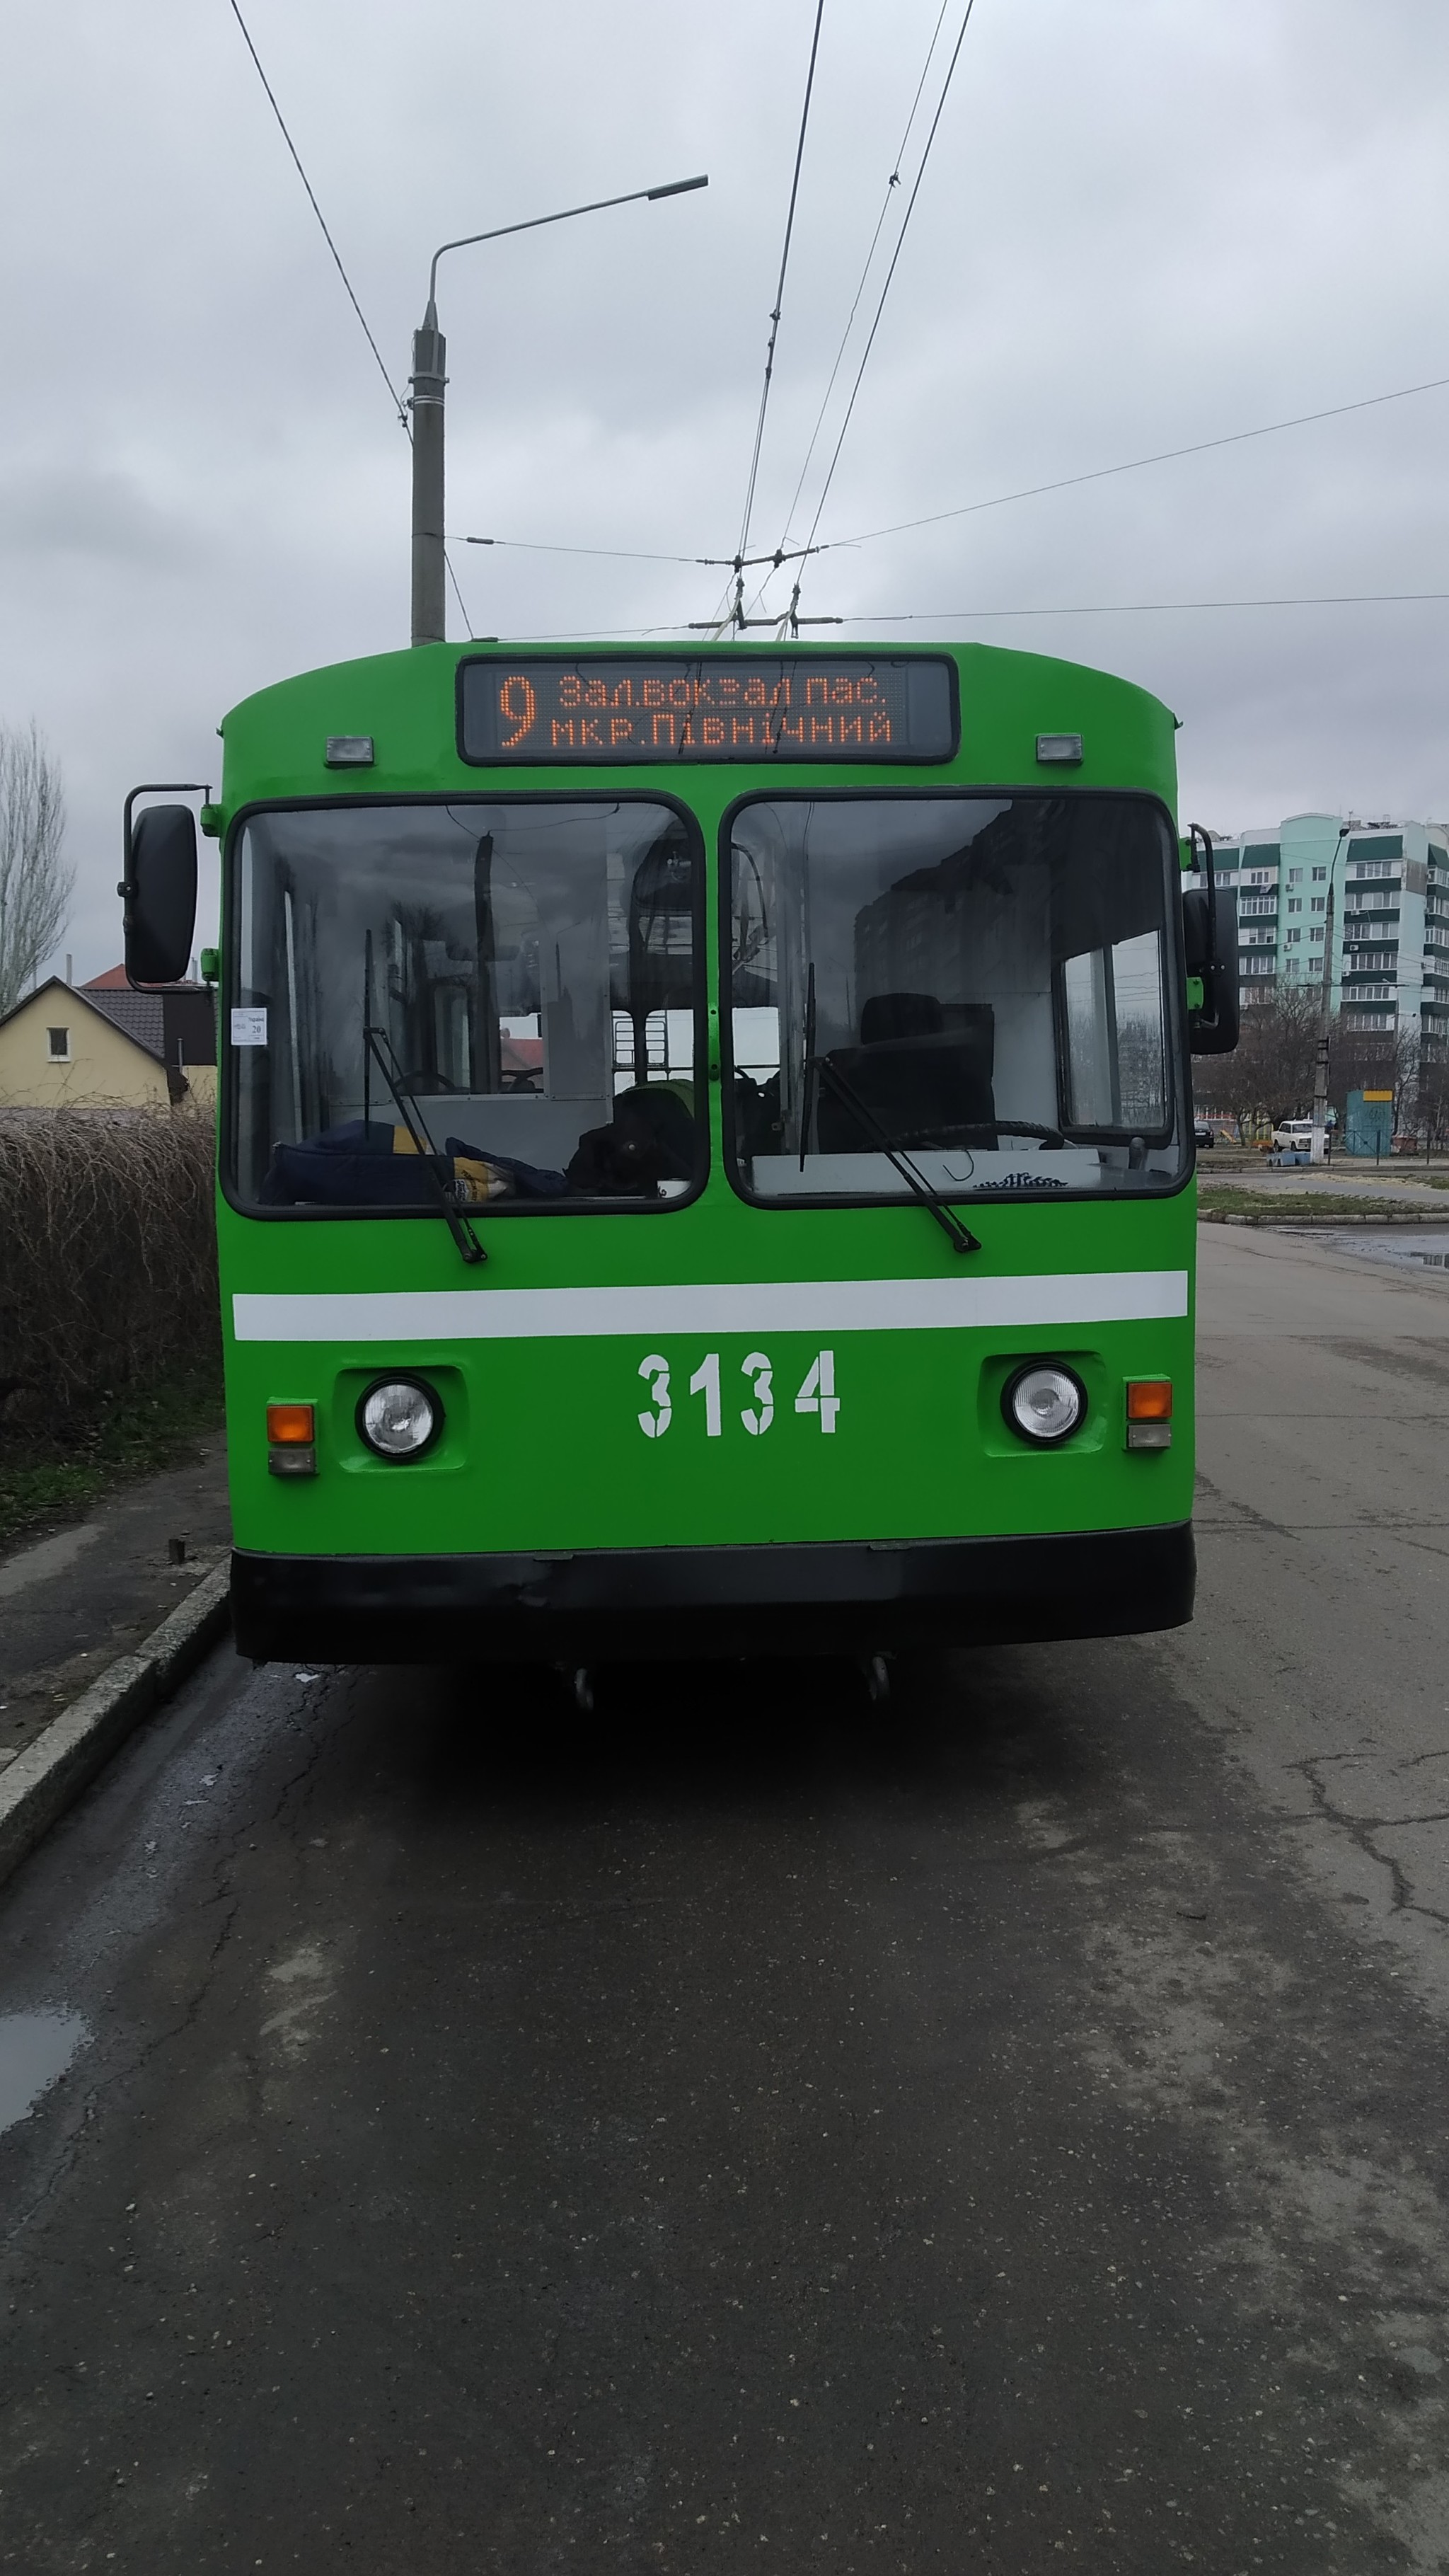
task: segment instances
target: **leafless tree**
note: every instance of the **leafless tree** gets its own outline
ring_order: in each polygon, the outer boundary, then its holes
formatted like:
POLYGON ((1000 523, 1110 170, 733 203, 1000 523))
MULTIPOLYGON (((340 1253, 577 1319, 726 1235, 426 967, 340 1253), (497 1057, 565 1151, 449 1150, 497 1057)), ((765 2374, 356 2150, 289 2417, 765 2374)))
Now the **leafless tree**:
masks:
POLYGON ((1416 1032, 1403 1028, 1380 1031, 1356 1030, 1337 1018, 1330 1031, 1330 1069, 1329 1098, 1342 1119, 1346 1114, 1347 1094, 1354 1089, 1391 1091, 1393 1095, 1393 1124, 1398 1131, 1414 1125, 1420 1076, 1420 1043, 1416 1032))
POLYGON ((1418 1069, 1416 1115, 1416 1125, 1419 1131, 1430 1136, 1441 1149, 1449 1129, 1449 1058, 1441 1042, 1432 1042, 1422 1050, 1418 1069))
POLYGON ((74 870, 64 860, 65 805, 60 771, 33 720, 27 729, 0 724, 0 1014, 13 1008, 42 960, 56 947, 68 916, 74 885, 74 870))
POLYGON ((1194 1060, 1195 1089, 1203 1105, 1236 1116, 1276 1119, 1301 1113, 1311 1104, 1320 1024, 1320 1002, 1316 989, 1287 985, 1271 1002, 1251 1004, 1243 1008, 1239 1047, 1229 1056, 1194 1060))
MULTIPOLYGON (((1194 1060, 1195 1097, 1204 1108, 1233 1114, 1239 1122, 1308 1116, 1313 1103, 1321 1022, 1321 999, 1318 987, 1286 985, 1268 1002, 1244 1006, 1239 1047, 1232 1056, 1194 1060)), ((1416 1097, 1423 1108, 1426 1088, 1417 1035, 1403 1030, 1361 1030, 1339 1013, 1329 1023, 1329 1102, 1342 1122, 1351 1089, 1392 1090, 1396 1128, 1414 1121, 1416 1097)), ((1449 1081, 1439 1067, 1434 1098, 1443 1102, 1440 1119, 1449 1111, 1449 1081)))

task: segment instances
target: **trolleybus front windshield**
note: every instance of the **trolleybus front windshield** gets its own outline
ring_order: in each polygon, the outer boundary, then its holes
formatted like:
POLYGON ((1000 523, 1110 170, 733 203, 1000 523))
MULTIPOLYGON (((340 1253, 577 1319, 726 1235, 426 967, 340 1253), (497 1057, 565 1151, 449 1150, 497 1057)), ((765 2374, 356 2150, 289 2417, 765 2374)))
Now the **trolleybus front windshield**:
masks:
POLYGON ((698 837, 670 805, 647 799, 541 799, 261 810, 246 820, 235 870, 229 1145, 231 1187, 241 1203, 303 1211, 345 1207, 438 1212, 440 1178, 454 1201, 521 1213, 589 1203, 667 1206, 702 1176, 704 1143, 694 1095, 701 1015, 698 837))
POLYGON ((919 1176, 939 1195, 1160 1191, 1179 1185, 1187 1168, 1179 1041, 1169 1000, 1169 926, 1178 857, 1164 813, 1146 797, 1079 795, 773 797, 743 804, 731 818, 730 917, 733 1172, 754 1199, 902 1197, 910 1185, 884 1148, 904 1149, 919 1176))

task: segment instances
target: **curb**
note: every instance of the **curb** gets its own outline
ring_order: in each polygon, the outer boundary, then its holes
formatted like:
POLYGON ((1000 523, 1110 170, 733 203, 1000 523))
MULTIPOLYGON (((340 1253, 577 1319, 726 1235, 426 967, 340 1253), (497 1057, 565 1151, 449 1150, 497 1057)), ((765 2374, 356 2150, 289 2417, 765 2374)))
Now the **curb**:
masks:
POLYGON ((229 1626, 229 1562, 215 1568, 133 1654, 118 1658, 70 1707, 62 1712, 0 1775, 0 1883, 7 1879, 140 1723, 177 1688, 229 1626))
POLYGON ((1274 1225, 1295 1230, 1306 1227, 1411 1226, 1424 1230, 1449 1223, 1449 1206, 1440 1214, 1432 1208, 1424 1212, 1399 1206, 1377 1211, 1357 1209, 1339 1213, 1245 1214, 1199 1207, 1199 1221, 1223 1225, 1256 1226, 1274 1225))

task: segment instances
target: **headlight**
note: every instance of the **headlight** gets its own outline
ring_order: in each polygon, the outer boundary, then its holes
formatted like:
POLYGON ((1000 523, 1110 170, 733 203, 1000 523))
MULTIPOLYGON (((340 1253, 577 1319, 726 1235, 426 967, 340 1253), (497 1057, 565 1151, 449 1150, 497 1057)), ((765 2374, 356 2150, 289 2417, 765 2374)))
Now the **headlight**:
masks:
POLYGON ((398 1378, 377 1381, 364 1395, 358 1407, 357 1425, 361 1438, 378 1456, 398 1462, 417 1458, 433 1445, 442 1428, 443 1414, 440 1400, 430 1388, 418 1380, 398 1378))
POLYGON ((1003 1391, 1002 1411, 1010 1427, 1035 1446, 1055 1446, 1066 1440, 1086 1418, 1087 1402, 1084 1386, 1070 1370, 1057 1365, 1030 1365, 1016 1372, 1003 1391))

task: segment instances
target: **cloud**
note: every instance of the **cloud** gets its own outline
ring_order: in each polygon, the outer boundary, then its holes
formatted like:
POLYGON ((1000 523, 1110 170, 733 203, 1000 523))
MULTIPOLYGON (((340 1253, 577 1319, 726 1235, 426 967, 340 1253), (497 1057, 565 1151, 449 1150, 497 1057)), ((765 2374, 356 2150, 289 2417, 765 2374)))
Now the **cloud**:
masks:
MULTIPOLYGON (((0 294, 24 389, 0 424, 0 714, 39 718, 66 767, 82 893, 68 943, 85 969, 113 960, 119 802, 136 776, 207 776, 225 708, 287 672, 404 642, 408 592, 407 446, 230 14, 174 0, 78 0, 13 27, 0 106, 0 294)), ((820 531, 828 539, 1440 373, 1449 261, 1438 128, 1449 50, 1443 0, 1227 0, 1203 13, 1163 0, 980 0, 820 531)), ((602 215, 450 257, 440 283, 449 354, 449 521, 454 532, 669 553, 727 553, 737 540, 813 13, 808 0, 736 0, 726 13, 637 0, 621 15, 567 0, 511 17, 436 0, 250 0, 249 23, 395 383, 403 383, 433 247, 456 234, 708 168, 708 193, 602 215)), ((803 605, 843 615, 1449 587, 1444 394, 820 557, 803 605)), ((1226 827, 1306 806, 1449 811, 1444 699, 1449 608, 1364 608, 960 622, 986 641, 1100 663, 1157 690, 1180 714, 1185 807, 1226 827)), ((753 535, 780 536, 937 13, 937 0, 833 0, 826 17, 753 535)), ((456 547, 470 622, 482 632, 617 631, 709 615, 725 576, 701 568, 456 547)), ((808 526, 839 413, 832 414, 800 507, 808 526)))
POLYGON ((68 468, 31 466, 8 472, 0 480, 0 553, 14 557, 82 557, 93 562, 98 572, 106 561, 172 575, 196 567, 199 551, 195 532, 155 503, 133 477, 80 462, 68 468))

